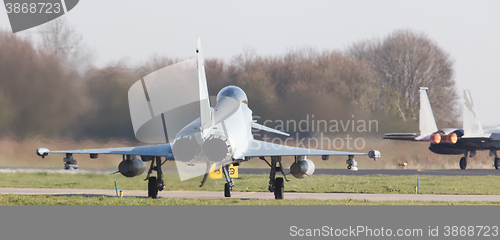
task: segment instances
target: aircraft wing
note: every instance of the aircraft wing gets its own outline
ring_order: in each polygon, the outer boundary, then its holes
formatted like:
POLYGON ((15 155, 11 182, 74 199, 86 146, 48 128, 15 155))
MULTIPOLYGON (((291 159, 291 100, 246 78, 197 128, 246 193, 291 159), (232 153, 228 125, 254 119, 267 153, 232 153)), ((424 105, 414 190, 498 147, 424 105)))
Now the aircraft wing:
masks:
POLYGON ((370 153, 357 153, 353 152, 333 151, 313 149, 301 148, 282 145, 266 142, 258 140, 251 140, 249 148, 244 156, 249 157, 255 157, 278 156, 285 156, 316 155, 365 155, 369 155, 370 158, 379 158, 381 154, 377 151, 370 151, 370 153))
POLYGON ((386 133, 384 137, 384 139, 399 140, 416 141, 420 141, 416 138, 421 134, 417 133, 386 133))
POLYGON ((41 156, 46 156, 52 153, 59 154, 63 153, 80 154, 105 154, 128 155, 156 156, 162 156, 167 158, 165 159, 173 159, 172 149, 170 144, 159 144, 157 145, 152 145, 132 147, 109 148, 95 149, 71 150, 55 151, 51 151, 45 148, 41 148, 37 149, 37 154, 41 156))

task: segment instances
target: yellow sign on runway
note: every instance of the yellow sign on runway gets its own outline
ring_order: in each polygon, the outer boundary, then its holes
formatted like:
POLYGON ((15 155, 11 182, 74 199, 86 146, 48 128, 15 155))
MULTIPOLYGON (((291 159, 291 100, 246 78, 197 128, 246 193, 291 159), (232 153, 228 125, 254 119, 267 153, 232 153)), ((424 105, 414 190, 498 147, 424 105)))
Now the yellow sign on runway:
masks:
MULTIPOLYGON (((215 164, 212 164, 209 174, 209 177, 212 179, 219 179, 223 178, 223 174, 221 168, 215 170, 215 164)), ((229 168, 229 173, 231 178, 238 178, 238 166, 234 166, 231 164, 229 168)))

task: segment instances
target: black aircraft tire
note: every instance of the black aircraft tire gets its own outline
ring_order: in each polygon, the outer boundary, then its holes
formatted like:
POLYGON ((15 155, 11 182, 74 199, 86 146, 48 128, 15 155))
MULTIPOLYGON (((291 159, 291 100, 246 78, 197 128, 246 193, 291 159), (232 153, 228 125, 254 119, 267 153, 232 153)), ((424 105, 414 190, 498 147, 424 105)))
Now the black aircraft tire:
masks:
POLYGON ((282 178, 276 178, 275 181, 275 187, 274 191, 275 199, 283 199, 284 191, 284 179, 282 178))
POLYGON ((231 191, 230 191, 231 189, 229 185, 229 183, 226 183, 224 187, 224 197, 231 197, 231 191))
POLYGON ((467 158, 463 157, 460 159, 460 169, 466 169, 467 163, 467 158))
POLYGON ((148 197, 153 198, 157 198, 158 192, 157 184, 157 180, 156 177, 149 177, 148 186, 148 197))
POLYGON ((495 169, 497 169, 497 171, 500 167, 500 158, 495 158, 494 163, 495 169))

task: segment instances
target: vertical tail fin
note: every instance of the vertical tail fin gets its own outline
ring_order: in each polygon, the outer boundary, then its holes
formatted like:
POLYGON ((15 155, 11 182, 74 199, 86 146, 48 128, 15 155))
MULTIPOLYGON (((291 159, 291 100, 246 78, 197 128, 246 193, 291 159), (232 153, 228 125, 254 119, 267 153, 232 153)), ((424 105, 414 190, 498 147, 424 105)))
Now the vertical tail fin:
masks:
POLYGON ((421 136, 425 136, 430 135, 438 130, 437 127, 433 114, 429 99, 427 93, 428 88, 426 87, 420 87, 420 110, 419 127, 421 136))
POLYGON ((210 127, 213 125, 211 109, 210 108, 209 96, 206 78, 204 66, 204 62, 202 54, 201 44, 201 40, 199 37, 197 40, 197 62, 198 66, 199 86, 200 111, 200 119, 201 121, 200 126, 202 130, 210 127))
POLYGON ((466 89, 463 92, 464 99, 463 116, 463 126, 464 134, 468 136, 481 135, 485 134, 484 133, 483 129, 481 124, 475 107, 470 93, 470 90, 466 89))

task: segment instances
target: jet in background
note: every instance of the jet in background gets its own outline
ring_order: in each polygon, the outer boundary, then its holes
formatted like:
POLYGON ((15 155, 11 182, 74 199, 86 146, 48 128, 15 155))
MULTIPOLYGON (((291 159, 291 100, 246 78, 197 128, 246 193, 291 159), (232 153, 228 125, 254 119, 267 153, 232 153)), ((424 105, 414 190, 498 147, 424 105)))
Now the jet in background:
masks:
POLYGON ((420 87, 420 110, 419 127, 420 133, 386 133, 384 139, 417 141, 422 142, 430 142, 429 150, 437 154, 456 155, 464 154, 459 163, 461 169, 466 169, 467 163, 467 157, 474 157, 477 150, 489 150, 490 157, 494 156, 494 165, 497 170, 500 168, 500 159, 497 154, 497 150, 500 149, 500 133, 494 129, 488 131, 484 131, 480 121, 469 90, 463 90, 464 103, 463 108, 463 129, 453 128, 447 128, 438 130, 427 94, 428 88, 420 87))
POLYGON ((367 153, 341 152, 291 147, 257 140, 253 138, 252 129, 256 129, 288 136, 288 134, 257 123, 252 119, 252 112, 248 106, 249 102, 244 91, 236 86, 227 86, 218 92, 216 105, 213 109, 210 105, 202 54, 200 39, 198 41, 195 58, 171 65, 150 74, 135 83, 129 90, 129 104, 134 131, 138 139, 144 142, 162 142, 162 144, 132 147, 55 151, 51 151, 45 148, 40 148, 36 151, 38 155, 44 157, 50 154, 66 154, 64 160, 67 164, 77 166, 72 154, 89 154, 91 158, 97 158, 99 154, 114 154, 123 156, 123 160, 118 167, 118 172, 127 177, 137 176, 146 171, 146 162, 151 161, 146 180, 148 180, 148 196, 155 199, 159 191, 165 189, 161 166, 167 161, 175 161, 178 167, 184 164, 189 167, 201 162, 205 174, 200 187, 205 183, 209 171, 214 164, 223 171, 225 178, 224 197, 230 197, 234 184, 228 172, 230 163, 236 166, 254 157, 263 160, 271 167, 269 178, 269 191, 274 193, 276 199, 282 199, 284 192, 284 179, 288 181, 282 167, 282 156, 295 156, 295 161, 290 167, 290 174, 299 179, 312 175, 315 169, 314 163, 306 155, 321 155, 323 160, 327 160, 331 155, 347 155, 348 169, 356 171, 357 165, 354 155, 367 155, 375 160, 380 157, 380 152, 373 150, 367 153), (157 171, 157 177, 151 176, 153 171, 157 171), (276 173, 281 173, 283 177, 276 177, 276 173), (183 116, 171 120, 178 115, 183 116), (271 157, 269 162, 265 157, 271 157))

